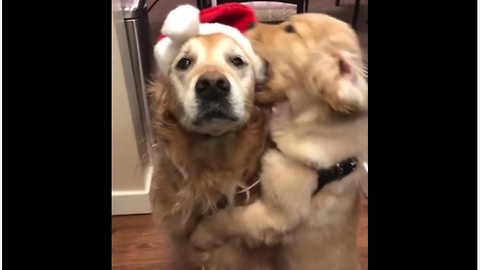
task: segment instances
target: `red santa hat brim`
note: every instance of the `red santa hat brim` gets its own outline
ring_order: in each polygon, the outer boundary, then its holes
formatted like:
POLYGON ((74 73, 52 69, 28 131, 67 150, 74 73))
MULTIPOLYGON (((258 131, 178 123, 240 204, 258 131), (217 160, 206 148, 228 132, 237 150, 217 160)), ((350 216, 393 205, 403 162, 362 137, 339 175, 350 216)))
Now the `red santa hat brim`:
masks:
POLYGON ((201 23, 213 23, 213 22, 226 25, 233 27, 237 29, 243 33, 248 30, 249 24, 257 21, 254 10, 249 6, 244 4, 238 3, 230 3, 218 5, 214 7, 201 10, 199 14, 201 23))

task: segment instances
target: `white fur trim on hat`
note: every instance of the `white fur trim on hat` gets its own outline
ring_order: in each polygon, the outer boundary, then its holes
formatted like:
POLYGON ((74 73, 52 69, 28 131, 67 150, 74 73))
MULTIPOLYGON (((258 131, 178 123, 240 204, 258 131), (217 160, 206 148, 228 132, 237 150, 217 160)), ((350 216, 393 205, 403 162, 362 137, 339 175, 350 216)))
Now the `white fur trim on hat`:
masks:
POLYGON ((160 72, 165 76, 168 74, 168 70, 176 55, 178 54, 181 47, 181 44, 174 43, 171 38, 167 37, 163 37, 154 47, 154 54, 156 62, 160 72))
POLYGON ((165 37, 158 41, 154 48, 154 53, 159 69, 164 75, 168 75, 168 70, 174 59, 184 42, 197 35, 207 35, 216 33, 220 33, 229 36, 241 46, 254 67, 255 71, 256 80, 265 80, 265 73, 262 68, 263 64, 261 59, 254 51, 248 39, 237 29, 227 25, 216 23, 199 23, 199 10, 191 5, 182 5, 173 10, 168 14, 161 32, 165 37))

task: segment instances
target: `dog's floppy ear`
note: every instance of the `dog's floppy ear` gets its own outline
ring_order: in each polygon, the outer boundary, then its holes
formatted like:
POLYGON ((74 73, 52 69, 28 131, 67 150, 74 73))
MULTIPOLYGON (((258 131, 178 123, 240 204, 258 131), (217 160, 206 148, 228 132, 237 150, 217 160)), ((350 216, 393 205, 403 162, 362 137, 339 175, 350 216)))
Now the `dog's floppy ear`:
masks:
POLYGON ((307 89, 326 101, 333 109, 340 112, 347 113, 367 111, 368 107, 368 85, 364 76, 363 67, 360 56, 346 51, 338 51, 332 54, 322 54, 317 61, 312 61, 311 67, 307 69, 309 73, 307 77, 307 89))

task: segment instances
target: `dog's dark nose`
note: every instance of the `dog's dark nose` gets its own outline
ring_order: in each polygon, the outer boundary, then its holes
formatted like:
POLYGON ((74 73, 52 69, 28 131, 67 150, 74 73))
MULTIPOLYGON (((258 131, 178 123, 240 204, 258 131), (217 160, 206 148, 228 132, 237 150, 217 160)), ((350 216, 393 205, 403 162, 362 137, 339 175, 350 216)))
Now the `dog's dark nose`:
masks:
POLYGON ((247 30, 249 30, 254 28, 256 24, 255 22, 250 22, 247 26, 247 30))
POLYGON ((196 92, 201 98, 208 99, 215 99, 225 97, 230 91, 230 83, 226 76, 219 72, 206 72, 199 77, 196 83, 195 88, 196 92))

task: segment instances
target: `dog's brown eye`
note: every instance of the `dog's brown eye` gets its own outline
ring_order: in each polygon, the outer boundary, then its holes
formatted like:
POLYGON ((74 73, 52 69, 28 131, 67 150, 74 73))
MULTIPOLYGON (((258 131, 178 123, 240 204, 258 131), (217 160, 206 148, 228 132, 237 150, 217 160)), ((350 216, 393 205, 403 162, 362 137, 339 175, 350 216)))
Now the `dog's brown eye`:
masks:
POLYGON ((231 62, 235 67, 241 67, 245 65, 244 61, 239 57, 236 57, 232 59, 231 62))
POLYGON ((182 70, 186 70, 190 67, 191 63, 191 60, 185 57, 182 58, 177 62, 176 67, 177 69, 182 70))
POLYGON ((293 25, 290 24, 285 26, 284 31, 288 33, 295 33, 295 27, 294 29, 293 25))

